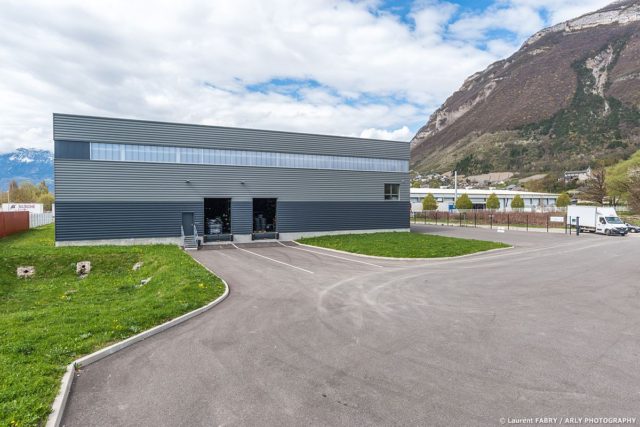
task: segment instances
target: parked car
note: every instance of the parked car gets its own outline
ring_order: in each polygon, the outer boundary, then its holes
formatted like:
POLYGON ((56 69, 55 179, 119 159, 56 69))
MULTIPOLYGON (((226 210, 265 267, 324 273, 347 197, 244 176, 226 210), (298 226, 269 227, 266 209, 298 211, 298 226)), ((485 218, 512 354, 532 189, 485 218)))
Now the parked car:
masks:
POLYGON ((629 233, 640 233, 640 226, 633 225, 628 223, 624 224, 626 225, 629 233))

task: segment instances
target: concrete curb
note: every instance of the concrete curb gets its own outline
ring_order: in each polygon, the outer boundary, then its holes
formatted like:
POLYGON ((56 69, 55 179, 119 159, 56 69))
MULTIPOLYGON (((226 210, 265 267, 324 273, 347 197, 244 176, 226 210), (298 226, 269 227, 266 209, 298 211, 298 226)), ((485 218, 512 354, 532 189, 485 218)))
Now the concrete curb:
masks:
MULTIPOLYGON (((79 368, 89 365, 145 339, 171 328, 207 311, 222 302, 229 295, 229 287, 226 281, 220 277, 216 276, 222 281, 225 287, 225 292, 215 300, 204 306, 182 315, 117 343, 75 360, 67 366, 66 371, 62 378, 60 390, 52 405, 52 409, 46 423, 46 427, 60 427, 64 412, 75 374, 79 368)), ((208 271, 215 275, 211 270, 194 258, 193 259, 208 271)))
POLYGON ((519 232, 526 232, 557 234, 568 234, 564 228, 549 228, 548 232, 545 227, 535 227, 531 226, 528 230, 526 227, 514 226, 510 226, 507 230, 507 227, 503 225, 493 225, 493 227, 484 224, 473 226, 469 225, 465 225, 461 226, 454 224, 446 224, 424 223, 418 222, 416 223, 412 222, 411 225, 422 226, 447 227, 462 228, 475 228, 487 230, 496 230, 501 227, 506 232, 514 231, 519 232))
POLYGON ((372 259, 389 260, 412 261, 435 261, 450 260, 474 256, 478 256, 498 251, 514 249, 514 246, 510 246, 503 248, 498 248, 461 255, 449 257, 414 258, 389 257, 369 255, 354 253, 345 251, 300 243, 295 241, 296 245, 303 246, 310 248, 319 249, 343 254, 372 259))

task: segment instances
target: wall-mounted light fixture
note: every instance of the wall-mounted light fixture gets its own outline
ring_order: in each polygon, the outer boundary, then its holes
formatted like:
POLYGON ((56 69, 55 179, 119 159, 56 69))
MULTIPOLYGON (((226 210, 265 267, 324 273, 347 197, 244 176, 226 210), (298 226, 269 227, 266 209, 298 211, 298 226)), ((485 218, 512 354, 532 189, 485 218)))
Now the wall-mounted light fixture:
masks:
POLYGON ((186 182, 184 183, 188 183, 192 182, 188 179, 184 181, 186 182))

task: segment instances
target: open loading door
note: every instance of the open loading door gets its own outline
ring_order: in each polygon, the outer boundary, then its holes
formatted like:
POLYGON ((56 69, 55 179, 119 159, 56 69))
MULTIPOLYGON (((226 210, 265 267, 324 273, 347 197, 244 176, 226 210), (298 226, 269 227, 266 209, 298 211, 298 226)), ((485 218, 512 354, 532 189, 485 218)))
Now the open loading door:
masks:
POLYGON ((271 239, 278 239, 277 226, 277 199, 273 198, 253 198, 253 229, 252 240, 271 239))

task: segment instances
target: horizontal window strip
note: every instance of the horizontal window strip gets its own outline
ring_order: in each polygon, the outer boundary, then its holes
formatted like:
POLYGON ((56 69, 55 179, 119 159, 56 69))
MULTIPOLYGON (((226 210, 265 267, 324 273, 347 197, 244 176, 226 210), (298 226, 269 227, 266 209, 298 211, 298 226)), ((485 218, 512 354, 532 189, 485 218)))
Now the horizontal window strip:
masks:
POLYGON ((91 160, 135 162, 166 163, 264 167, 366 171, 389 172, 408 172, 408 161, 403 160, 339 156, 317 155, 290 153, 235 150, 196 148, 127 144, 91 143, 91 160))

